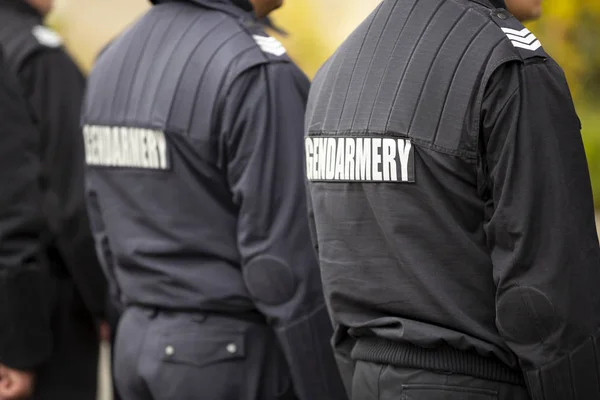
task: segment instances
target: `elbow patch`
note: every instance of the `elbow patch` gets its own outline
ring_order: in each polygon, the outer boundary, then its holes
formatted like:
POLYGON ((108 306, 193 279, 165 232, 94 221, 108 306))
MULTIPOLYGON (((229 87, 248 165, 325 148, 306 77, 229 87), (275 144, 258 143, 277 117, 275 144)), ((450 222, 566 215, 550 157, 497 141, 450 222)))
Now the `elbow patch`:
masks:
POLYGON ((537 289, 532 287, 514 287, 505 292, 498 301, 497 308, 497 323, 500 333, 508 340, 520 345, 531 345, 545 342, 559 328, 559 318, 556 314, 554 307, 551 301, 544 293, 537 289))
POLYGON ((257 301, 267 305, 273 306, 285 303, 293 297, 296 291, 297 282, 292 269, 288 264, 277 258, 268 256, 263 256, 254 259, 244 267, 243 272, 244 279, 247 288, 251 296, 257 301))

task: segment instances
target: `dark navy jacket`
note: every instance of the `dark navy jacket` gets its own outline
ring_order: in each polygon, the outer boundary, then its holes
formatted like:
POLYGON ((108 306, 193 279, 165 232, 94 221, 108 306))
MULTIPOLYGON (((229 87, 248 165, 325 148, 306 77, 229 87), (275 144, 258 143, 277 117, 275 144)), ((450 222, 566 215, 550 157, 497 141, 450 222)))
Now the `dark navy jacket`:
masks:
POLYGON ((319 269, 309 235, 303 169, 303 117, 310 82, 288 57, 281 43, 264 33, 247 1, 196 1, 160 2, 104 50, 91 74, 83 117, 89 171, 88 198, 98 247, 107 272, 123 303, 186 311, 206 311, 232 314, 260 311, 277 332, 294 378, 297 395, 303 400, 336 399, 345 397, 329 344, 331 324, 324 305, 319 269))
POLYGON ((32 114, 15 75, 10 72, 0 51, 0 261, 0 316, 3 326, 0 330, 0 363, 14 369, 31 370, 45 362, 52 352, 52 334, 50 324, 50 304, 53 297, 50 289, 52 282, 49 275, 43 235, 46 227, 42 211, 43 196, 40 184, 41 162, 39 151, 41 135, 33 122, 32 114))
POLYGON ((54 32, 43 25, 42 16, 23 0, 0 0, 0 46, 5 51, 6 65, 19 79, 19 83, 28 103, 40 134, 40 153, 43 177, 42 181, 44 197, 43 208, 48 228, 46 236, 47 251, 54 274, 71 279, 88 311, 97 318, 104 317, 106 294, 106 282, 96 255, 87 212, 84 194, 84 149, 79 120, 85 85, 84 76, 62 46, 62 39, 54 32))
POLYGON ((546 53, 540 41, 504 9, 503 1, 473 0, 385 0, 347 39, 317 75, 311 91, 307 115, 306 161, 312 203, 314 234, 318 247, 326 295, 336 327, 336 348, 351 377, 354 359, 469 375, 523 385, 523 375, 534 400, 600 398, 599 372, 600 310, 600 250, 595 226, 591 186, 579 124, 563 71, 546 53))

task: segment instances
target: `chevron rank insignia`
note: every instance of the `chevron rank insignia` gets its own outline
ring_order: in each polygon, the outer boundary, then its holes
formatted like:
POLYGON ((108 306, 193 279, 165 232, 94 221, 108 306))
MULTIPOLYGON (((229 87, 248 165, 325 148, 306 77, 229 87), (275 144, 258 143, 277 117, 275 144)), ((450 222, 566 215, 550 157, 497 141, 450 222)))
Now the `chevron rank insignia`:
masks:
POLYGON ((52 48, 56 48, 60 47, 63 43, 62 38, 54 31, 42 25, 38 25, 33 28, 32 33, 33 35, 41 45, 52 48))
POLYGON ((506 35, 511 42, 513 46, 519 48, 532 51, 536 51, 538 49, 542 46, 540 42, 534 34, 530 32, 527 28, 521 30, 517 30, 503 27, 502 30, 506 35))
POLYGON ((268 36, 253 35, 253 38, 256 42, 263 52, 272 54, 278 57, 286 54, 286 50, 282 44, 276 39, 272 37, 268 36))

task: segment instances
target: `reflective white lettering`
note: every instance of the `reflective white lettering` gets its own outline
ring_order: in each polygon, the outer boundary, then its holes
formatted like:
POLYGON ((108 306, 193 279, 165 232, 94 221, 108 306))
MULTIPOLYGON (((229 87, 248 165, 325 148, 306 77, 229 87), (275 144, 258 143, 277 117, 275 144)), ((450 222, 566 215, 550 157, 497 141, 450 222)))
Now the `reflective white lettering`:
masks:
POLYGON ((110 138, 107 139, 110 141, 109 147, 111 148, 111 162, 113 166, 121 166, 121 155, 122 149, 120 145, 120 132, 118 128, 113 128, 111 132, 110 138))
POLYGON ((167 142, 163 131, 128 127, 91 126, 86 124, 83 129, 87 165, 114 167, 122 167, 156 169, 169 169, 167 142))
POLYGON ((350 180, 354 180, 355 174, 355 163, 354 159, 355 151, 355 141, 349 138, 346 142, 345 174, 346 179, 350 180))
POLYGON ((380 168, 381 164, 382 156, 380 152, 382 139, 380 138, 372 138, 372 170, 373 170, 372 174, 373 180, 378 181, 382 181, 382 172, 380 168))
POLYGON ((313 158, 314 150, 313 143, 311 138, 305 138, 305 153, 306 169, 307 179, 311 180, 313 176, 313 158))
POLYGON ((155 136, 155 142, 157 145, 157 151, 159 158, 159 162, 158 169, 168 169, 167 156, 167 146, 166 139, 164 133, 157 131, 152 131, 155 136))
POLYGON ((414 149, 409 139, 399 139, 390 137, 378 136, 366 137, 321 136, 305 138, 305 146, 307 170, 307 176, 310 181, 344 182, 415 182, 414 149))
POLYGON ((317 140, 319 144, 319 150, 318 157, 319 155, 318 164, 319 179, 325 179, 326 177, 326 140, 323 138, 318 138, 317 140))
POLYGON ((337 152, 336 156, 335 169, 334 178, 336 179, 345 180, 344 169, 344 153, 345 149, 344 144, 344 138, 340 138, 337 142, 337 152))
POLYGON ((326 155, 327 159, 326 164, 326 179, 333 179, 335 171, 336 144, 336 138, 328 138, 327 143, 327 148, 326 155))
POLYGON ((383 141, 383 181, 397 181, 397 168, 396 159, 396 147, 394 139, 385 138, 383 141))
POLYGON ((371 150, 370 152, 371 138, 357 138, 356 149, 356 180, 371 180, 371 150))
POLYGON ((401 180, 407 182, 405 181, 409 181, 409 174, 408 170, 409 162, 412 146, 411 142, 407 140, 398 139, 398 151, 400 160, 401 168, 401 180))

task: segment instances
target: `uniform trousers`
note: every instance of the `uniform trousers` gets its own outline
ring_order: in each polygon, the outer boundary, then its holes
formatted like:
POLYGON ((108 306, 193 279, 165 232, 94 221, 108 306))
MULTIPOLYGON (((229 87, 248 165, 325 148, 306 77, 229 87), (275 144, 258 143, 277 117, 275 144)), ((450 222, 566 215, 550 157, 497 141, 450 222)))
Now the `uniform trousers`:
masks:
POLYGON ((115 383, 121 398, 128 400, 295 400, 291 377, 284 357, 272 329, 263 322, 226 315, 167 311, 136 306, 127 308, 121 318, 117 333, 115 352, 115 383))

